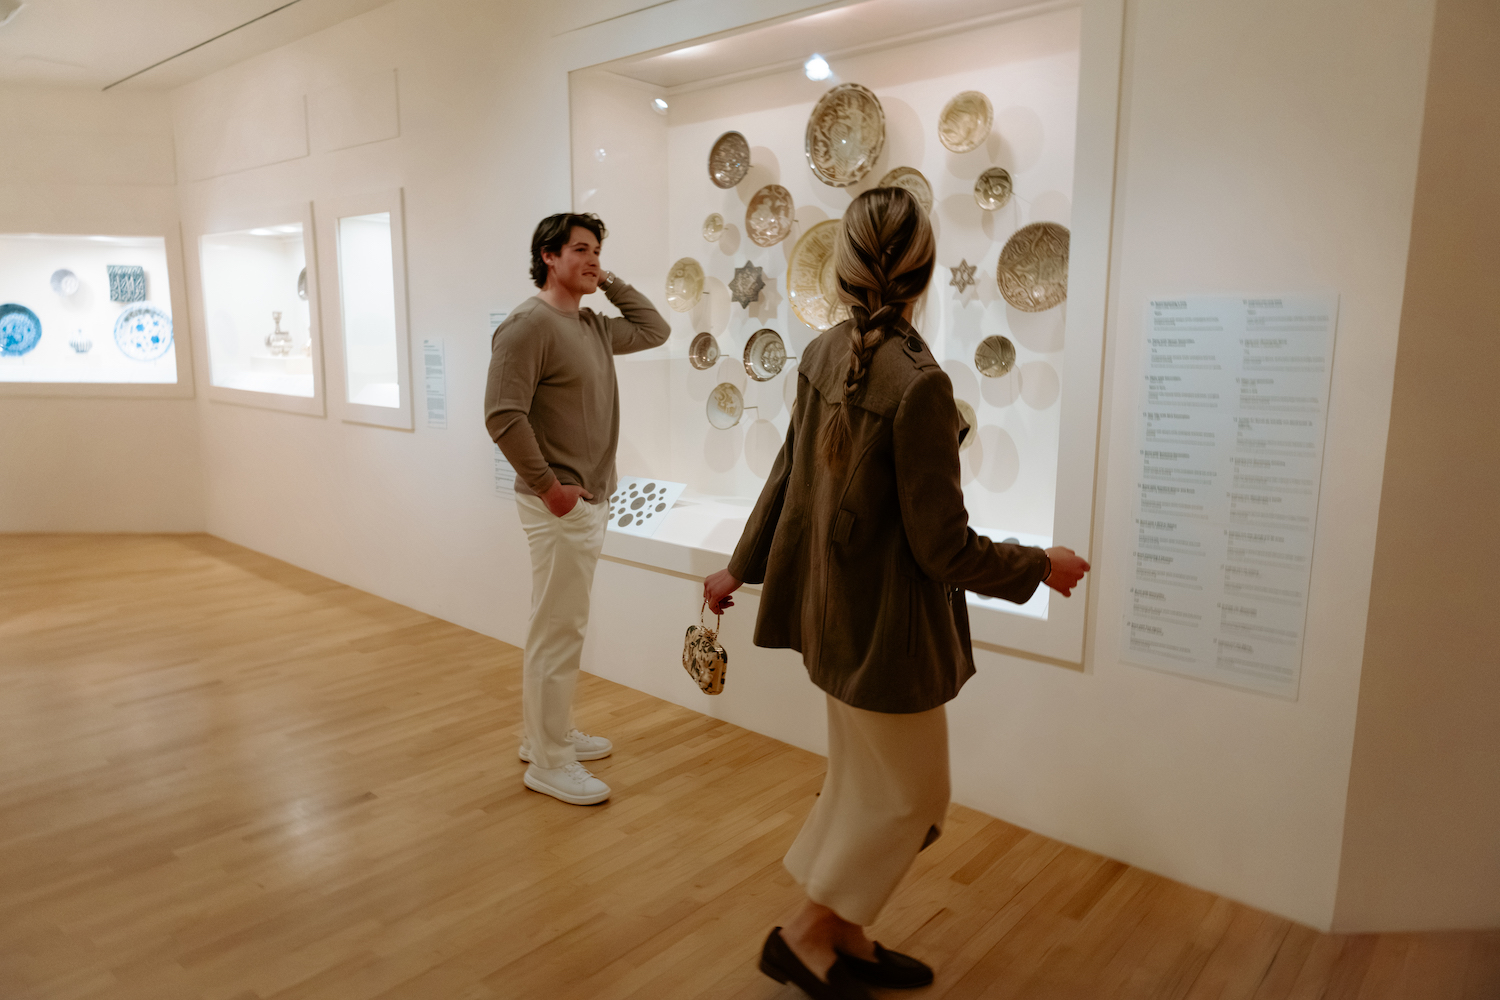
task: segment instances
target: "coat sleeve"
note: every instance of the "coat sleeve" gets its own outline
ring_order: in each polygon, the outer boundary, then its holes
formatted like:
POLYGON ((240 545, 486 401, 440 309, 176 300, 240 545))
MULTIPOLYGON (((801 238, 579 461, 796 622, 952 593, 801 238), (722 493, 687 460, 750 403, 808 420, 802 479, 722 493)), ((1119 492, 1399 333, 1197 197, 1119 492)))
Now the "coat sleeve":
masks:
MULTIPOLYGON (((762 583, 765 578, 771 546, 784 505, 787 486, 793 465, 800 406, 793 405, 787 435, 727 568, 735 578, 746 583, 762 583)), ((799 393, 806 380, 800 374, 799 393)))
POLYGON ((894 461, 902 522, 914 557, 920 569, 932 579, 987 596, 1023 603, 1030 599, 1048 569, 1043 549, 990 541, 970 529, 961 486, 958 449, 961 418, 956 408, 949 377, 938 368, 923 371, 908 387, 896 412, 893 431, 894 461))

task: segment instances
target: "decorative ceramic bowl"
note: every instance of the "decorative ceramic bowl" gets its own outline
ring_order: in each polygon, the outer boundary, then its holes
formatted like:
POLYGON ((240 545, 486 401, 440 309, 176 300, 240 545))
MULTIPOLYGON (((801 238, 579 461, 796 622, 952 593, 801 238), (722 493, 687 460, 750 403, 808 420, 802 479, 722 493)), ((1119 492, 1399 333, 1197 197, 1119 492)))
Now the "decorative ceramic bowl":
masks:
POLYGON ((882 152, 885 140, 885 118, 881 104, 873 92, 858 84, 848 83, 833 87, 822 96, 810 116, 805 131, 805 151, 809 165, 816 177, 824 183, 836 187, 846 187, 858 182, 870 172, 882 152))
POLYGON ((993 335, 983 339, 976 350, 974 361, 976 367, 985 377, 998 378, 1004 376, 1013 369, 1016 361, 1016 351, 1013 343, 1004 336, 993 335))
POLYGON ((739 421, 743 412, 743 397, 739 389, 732 383, 721 383, 710 393, 706 405, 706 413, 708 421, 715 428, 725 430, 734 427, 739 421))
POLYGON ((746 231, 755 244, 762 247, 771 247, 790 236, 795 219, 793 199, 789 191, 781 185, 771 184, 763 187, 753 196, 747 207, 746 216, 746 231))
POLYGON ((814 329, 824 331, 849 318, 848 310, 838 297, 833 250, 840 220, 822 221, 805 232, 796 243, 789 260, 787 281, 788 297, 795 313, 803 323, 814 329))
POLYGON ((704 273, 700 264, 694 258, 686 257, 677 261, 669 270, 666 281, 666 297, 668 305, 675 311, 684 312, 691 310, 701 299, 704 285, 704 273))
POLYGON ((712 368, 718 361, 720 357, 720 351, 715 338, 711 333, 701 332, 696 334, 689 348, 689 362, 696 370, 706 370, 712 368))
POLYGON ((35 348, 40 339, 42 332, 41 322, 36 314, 25 306, 14 303, 0 304, 0 356, 20 356, 28 353, 35 348))
POLYGON ((1025 226, 1012 235, 1001 251, 997 268, 997 284, 1006 301, 1023 312, 1040 312, 1058 305, 1066 299, 1070 234, 1067 228, 1052 222, 1040 222, 1025 226))
POLYGON ((723 234, 725 226, 723 216, 718 213, 712 213, 705 218, 702 228, 702 235, 705 240, 712 243, 717 242, 723 234))
POLYGON ((958 450, 961 452, 968 449, 978 437, 978 429, 977 416, 973 407, 964 400, 955 398, 955 404, 963 421, 967 426, 967 431, 961 435, 958 450))
POLYGON ((743 362, 746 372, 752 379, 762 382, 771 380, 784 369, 787 358, 787 354, 783 340, 777 332, 767 327, 755 332, 748 340, 744 351, 743 362))
POLYGON ((72 296, 80 289, 80 279, 69 269, 59 269, 52 273, 50 280, 51 287, 58 295, 66 297, 72 296))
POLYGON ((990 101, 983 93, 976 91, 965 91, 950 99, 939 114, 938 133, 941 142, 949 150, 956 153, 965 153, 977 148, 989 135, 993 121, 993 111, 990 101))
POLYGON ((992 211, 1001 208, 1010 200, 1013 190, 1012 178, 1005 168, 993 167, 984 171, 976 181, 974 188, 974 196, 977 203, 983 210, 992 211))
POLYGON ((930 213, 934 203, 932 188, 924 175, 914 168, 908 167, 896 167, 883 176, 876 186, 882 188, 897 187, 904 188, 914 195, 924 211, 930 213))
POLYGON ((168 313, 148 303, 143 303, 126 308, 117 319, 114 328, 114 338, 122 353, 132 360, 144 362, 153 361, 162 356, 171 348, 173 341, 172 320, 168 313))
POLYGON ((745 137, 739 131, 728 131, 721 135, 712 146, 708 160, 708 171, 713 184, 722 189, 734 188, 747 174, 750 167, 750 148, 745 137))

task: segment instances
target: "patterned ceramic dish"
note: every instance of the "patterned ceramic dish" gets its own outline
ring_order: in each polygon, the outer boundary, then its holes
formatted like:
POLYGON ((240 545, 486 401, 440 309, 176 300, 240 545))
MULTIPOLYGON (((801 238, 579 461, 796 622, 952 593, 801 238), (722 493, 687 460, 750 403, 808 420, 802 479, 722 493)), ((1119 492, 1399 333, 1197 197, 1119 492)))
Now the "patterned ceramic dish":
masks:
POLYGON ((75 273, 67 269, 60 269, 51 274, 50 283, 52 288, 56 294, 66 297, 74 295, 79 289, 81 283, 75 273))
POLYGON ((791 193, 781 185, 771 184, 763 187, 753 196, 746 209, 746 231, 755 244, 762 247, 770 247, 782 241, 790 235, 794 221, 794 205, 791 193))
POLYGON ((984 171, 976 181, 974 188, 974 196, 977 204, 986 211, 992 211, 1001 208, 1010 200, 1013 190, 1013 184, 1011 176, 1005 168, 993 167, 984 171))
POLYGON ((747 342, 743 358, 743 362, 746 372, 752 379, 762 382, 769 381, 782 371, 788 357, 783 340, 777 332, 768 328, 763 328, 754 332, 747 342))
POLYGON ((712 213, 705 218, 702 228, 702 235, 705 240, 712 243, 717 242, 723 234, 725 226, 723 217, 718 213, 712 213))
POLYGON ((733 427, 739 422, 744 409, 742 393, 733 383, 720 383, 710 394, 706 403, 706 413, 708 421, 715 428, 725 430, 733 427))
POLYGON ((978 437, 977 415, 973 407, 964 400, 955 398, 955 404, 963 421, 967 426, 967 432, 962 435, 959 445, 960 452, 968 449, 978 437))
POLYGON ((805 232, 796 243, 789 260, 787 281, 788 297, 796 314, 803 323, 814 329, 825 331, 849 318, 848 308, 838 298, 833 252, 839 219, 822 221, 805 232))
POLYGON ((908 167, 896 167, 883 176, 876 186, 882 188, 897 187, 904 188, 914 195, 924 211, 930 213, 934 203, 932 188, 924 175, 914 168, 908 167))
POLYGON ((949 150, 956 153, 965 153, 977 148, 989 135, 993 121, 993 110, 990 101, 983 93, 976 91, 966 91, 952 97, 941 111, 938 122, 938 134, 941 142, 949 150))
POLYGON ((846 187, 858 182, 871 171, 883 150, 885 139, 885 118, 882 106, 873 92, 858 84, 848 83, 833 87, 822 96, 810 116, 805 131, 805 151, 810 168, 820 181, 833 187, 846 187))
POLYGON ((712 368, 718 361, 720 357, 720 351, 714 336, 707 331, 696 334, 689 347, 689 362, 696 370, 706 370, 712 368))
POLYGON ((728 286, 733 302, 740 305, 748 311, 752 304, 759 300, 767 283, 762 268, 747 261, 734 271, 734 275, 728 286))
POLYGON ((985 377, 998 378, 1004 376, 1013 369, 1016 361, 1016 351, 1013 343, 1004 336, 992 335, 983 339, 976 350, 974 361, 976 367, 985 377))
POLYGON ((674 311, 685 312, 693 308, 701 300, 704 283, 704 273, 700 264, 694 258, 686 257, 675 262, 667 275, 665 288, 667 303, 674 311))
POLYGON ((36 314, 27 307, 13 303, 0 304, 0 356, 20 356, 28 353, 35 348, 42 334, 42 326, 36 314))
POLYGON ((149 362, 161 357, 171 348, 173 341, 172 321, 168 313, 148 303, 143 303, 126 308, 118 318, 114 327, 114 338, 122 353, 134 361, 149 362))
POLYGON ((1006 301, 1023 312, 1041 312, 1065 301, 1067 294, 1068 264, 1070 233, 1067 228, 1052 222, 1039 222, 1023 227, 1011 236, 1001 252, 997 268, 997 284, 1006 301))
POLYGON ((106 265, 111 301, 125 303, 144 301, 147 297, 146 276, 143 267, 136 265, 106 265))
POLYGON ((708 160, 708 171, 713 184, 722 189, 733 188, 744 179, 750 168, 750 149, 746 138, 739 131, 728 131, 721 135, 712 146, 708 160))

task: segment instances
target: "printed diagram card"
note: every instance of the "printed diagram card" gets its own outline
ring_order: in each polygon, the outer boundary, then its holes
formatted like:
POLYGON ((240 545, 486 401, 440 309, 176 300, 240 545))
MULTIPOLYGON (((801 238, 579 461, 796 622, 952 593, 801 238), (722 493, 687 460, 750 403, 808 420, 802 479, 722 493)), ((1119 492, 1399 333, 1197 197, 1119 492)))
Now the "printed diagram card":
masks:
POLYGON ((644 537, 651 537, 685 488, 685 484, 668 482, 652 478, 627 476, 620 478, 618 488, 609 500, 610 508, 608 529, 644 537))

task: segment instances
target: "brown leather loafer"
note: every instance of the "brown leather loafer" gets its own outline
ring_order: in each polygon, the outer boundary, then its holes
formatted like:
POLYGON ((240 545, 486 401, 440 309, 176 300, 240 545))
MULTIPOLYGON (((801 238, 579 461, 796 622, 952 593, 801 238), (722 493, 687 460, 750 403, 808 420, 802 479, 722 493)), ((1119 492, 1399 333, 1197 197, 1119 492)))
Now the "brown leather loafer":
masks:
POLYGON ((761 971, 778 982, 794 984, 815 1000, 874 1000, 873 996, 854 976, 846 966, 848 959, 842 956, 829 968, 827 981, 821 979, 800 960, 783 939, 779 925, 771 931, 764 945, 759 965, 761 971))
POLYGON ((845 965, 850 973, 862 982, 878 987, 898 989, 917 988, 929 985, 934 981, 934 974, 931 968, 916 958, 884 948, 876 942, 875 949, 877 962, 870 962, 840 953, 840 963, 845 965))

